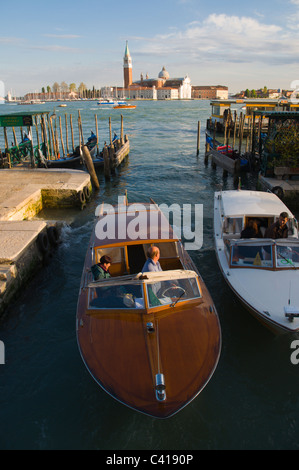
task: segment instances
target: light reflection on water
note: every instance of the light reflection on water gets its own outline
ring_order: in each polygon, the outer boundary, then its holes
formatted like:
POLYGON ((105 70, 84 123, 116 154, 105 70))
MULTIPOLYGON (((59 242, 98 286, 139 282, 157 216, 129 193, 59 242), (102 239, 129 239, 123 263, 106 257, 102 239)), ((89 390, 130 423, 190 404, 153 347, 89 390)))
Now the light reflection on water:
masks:
MULTIPOLYGON (((221 276, 214 253, 213 236, 213 194, 214 190, 235 188, 232 178, 223 179, 221 170, 213 171, 210 165, 205 166, 203 157, 205 124, 210 110, 208 102, 138 102, 136 110, 124 113, 124 128, 131 141, 131 152, 128 160, 108 183, 100 174, 100 190, 82 212, 77 210, 57 211, 45 210, 40 216, 65 221, 62 243, 52 257, 50 264, 34 278, 9 310, 9 314, 0 324, 0 338, 6 345, 6 365, 0 367, 0 441, 2 449, 127 449, 193 450, 200 449, 298 449, 298 384, 298 367, 290 363, 290 337, 276 338, 250 316, 232 293, 221 276), (201 250, 190 252, 210 291, 218 311, 222 328, 223 346, 218 368, 208 385, 192 403, 172 418, 162 421, 144 416, 125 407, 111 398, 97 386, 85 368, 77 347, 75 329, 75 315, 81 274, 96 207, 100 202, 115 203, 127 189, 129 202, 147 202, 151 196, 158 204, 204 204, 204 241, 201 250), (196 157, 197 120, 201 120, 201 153, 196 157)), ((95 103, 81 102, 80 107, 86 138, 94 127, 94 113, 98 115, 100 141, 109 140, 108 117, 112 116, 112 129, 119 134, 120 124, 120 111, 97 109, 95 103)), ((75 117, 80 105, 68 104, 68 108, 55 108, 57 115, 72 112, 75 117)), ((242 179, 242 188, 255 188, 255 177, 244 175, 242 179)))

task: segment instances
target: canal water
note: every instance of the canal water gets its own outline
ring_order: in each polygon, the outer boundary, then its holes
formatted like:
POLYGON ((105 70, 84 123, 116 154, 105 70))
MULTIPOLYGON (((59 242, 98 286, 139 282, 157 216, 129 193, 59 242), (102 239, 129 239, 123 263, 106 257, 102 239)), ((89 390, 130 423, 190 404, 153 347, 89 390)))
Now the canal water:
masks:
MULTIPOLYGON (((235 189, 234 183, 230 175, 224 180, 220 169, 214 170, 204 164, 204 132, 210 109, 209 101, 156 102, 137 102, 136 110, 122 110, 124 118, 124 129, 130 140, 131 148, 130 156, 109 182, 99 175, 100 189, 84 210, 68 210, 44 211, 40 216, 63 221, 62 242, 52 257, 49 265, 36 275, 11 306, 0 323, 0 339, 5 343, 5 365, 0 365, 0 449, 81 449, 118 450, 177 450, 232 449, 299 449, 299 366, 291 363, 292 341, 299 338, 289 336, 275 337, 246 311, 229 289, 219 271, 213 247, 213 191, 221 189, 235 189), (82 362, 76 342, 75 319, 81 272, 97 206, 102 202, 114 203, 126 191, 130 202, 147 202, 151 196, 158 204, 204 204, 203 248, 189 252, 207 284, 218 311, 222 329, 222 352, 218 366, 210 382, 194 401, 172 418, 159 420, 138 413, 122 405, 108 395, 95 383, 82 362), (199 157, 196 152, 197 122, 201 120, 201 147, 199 157)), ((120 134, 120 110, 100 108, 96 102, 68 103, 67 108, 56 107, 56 116, 72 112, 75 120, 80 109, 86 139, 94 125, 94 115, 97 113, 101 143, 109 139, 108 118, 112 117, 112 131, 120 134)), ((245 174, 242 178, 242 189, 255 189, 256 178, 245 174)), ((0 112, 21 112, 23 107, 3 105, 0 112)), ((24 109, 53 110, 54 105, 45 104, 24 109)))

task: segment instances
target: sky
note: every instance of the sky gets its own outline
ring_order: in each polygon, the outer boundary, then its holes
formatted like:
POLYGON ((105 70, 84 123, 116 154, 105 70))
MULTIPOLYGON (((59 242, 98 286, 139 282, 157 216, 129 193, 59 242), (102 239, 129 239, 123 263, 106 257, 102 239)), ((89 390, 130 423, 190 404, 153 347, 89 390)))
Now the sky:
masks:
POLYGON ((171 78, 189 76, 193 85, 227 85, 231 94, 245 89, 272 88, 291 89, 291 83, 299 79, 299 0, 252 0, 248 2, 232 0, 153 0, 145 2, 138 0, 104 0, 89 0, 85 2, 76 0, 52 0, 48 2, 33 0, 14 0, 0 5, 0 80, 4 85, 6 93, 11 90, 15 96, 22 96, 28 92, 40 92, 42 87, 52 86, 56 82, 75 83, 78 87, 82 81, 88 88, 108 86, 123 86, 123 58, 127 39, 133 65, 133 80, 139 80, 141 73, 155 79, 164 65, 171 78))

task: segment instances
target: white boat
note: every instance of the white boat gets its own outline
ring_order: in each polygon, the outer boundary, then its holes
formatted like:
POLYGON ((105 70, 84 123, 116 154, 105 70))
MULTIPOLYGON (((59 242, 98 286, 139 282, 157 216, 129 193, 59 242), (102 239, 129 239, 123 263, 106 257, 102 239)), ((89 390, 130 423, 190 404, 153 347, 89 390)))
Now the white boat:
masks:
POLYGON ((266 326, 275 333, 292 333, 299 332, 299 246, 297 222, 294 216, 281 200, 272 193, 256 191, 230 190, 232 191, 215 192, 214 199, 214 236, 216 256, 220 268, 225 279, 232 290, 251 313, 266 326), (278 220, 279 216, 282 212, 287 212, 289 216, 287 224, 288 228, 288 238, 273 239, 269 238, 263 238, 266 228, 278 220), (259 223, 261 233, 258 238, 241 238, 241 233, 248 221, 254 219, 259 223))
POLYGON ((111 99, 106 99, 108 100, 102 100, 98 101, 98 103, 96 104, 101 105, 117 105, 118 102, 111 99))

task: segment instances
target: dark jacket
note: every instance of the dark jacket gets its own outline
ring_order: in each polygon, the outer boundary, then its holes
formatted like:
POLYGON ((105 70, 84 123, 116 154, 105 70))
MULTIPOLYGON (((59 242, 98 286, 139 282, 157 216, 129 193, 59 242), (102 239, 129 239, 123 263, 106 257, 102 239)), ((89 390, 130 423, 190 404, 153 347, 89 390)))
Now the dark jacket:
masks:
POLYGON ((283 227, 281 228, 279 224, 279 221, 278 221, 274 223, 269 227, 268 227, 265 233, 265 238, 279 239, 280 238, 288 238, 288 228, 287 224, 283 227))
POLYGON ((95 280, 110 278, 111 277, 109 271, 105 270, 104 266, 98 263, 92 266, 91 267, 91 271, 95 280))

